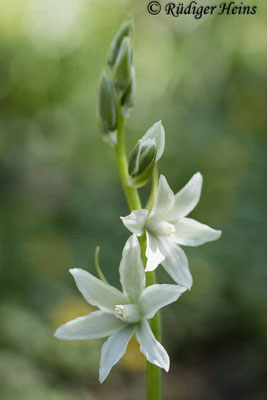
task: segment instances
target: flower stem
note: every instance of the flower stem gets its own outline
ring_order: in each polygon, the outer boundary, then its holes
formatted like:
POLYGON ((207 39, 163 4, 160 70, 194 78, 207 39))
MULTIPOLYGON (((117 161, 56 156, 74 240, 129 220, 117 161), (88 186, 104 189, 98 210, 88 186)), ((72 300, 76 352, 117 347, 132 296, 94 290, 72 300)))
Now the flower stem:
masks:
MULTIPOLYGON (((147 400, 161 400, 162 376, 162 372, 160 368, 153 364, 147 361, 146 372, 146 380, 147 400)), ((159 310, 155 315, 150 321, 150 325, 153 333, 157 340, 161 342, 161 315, 159 310)), ((139 239, 141 249, 142 259, 145 266, 146 263, 146 258, 145 254, 146 246, 146 237, 144 233, 139 239)), ((155 271, 151 271, 146 273, 146 287, 157 283, 155 271)))
POLYGON ((146 210, 147 208, 149 212, 151 211, 153 206, 157 190, 158 185, 158 181, 159 177, 158 168, 156 164, 155 163, 154 171, 153 169, 152 184, 151 190, 148 201, 146 205, 146 210))
MULTIPOLYGON (((115 148, 118 167, 121 181, 128 203, 130 210, 142 209, 142 207, 138 192, 135 188, 132 188, 127 185, 127 180, 129 176, 128 171, 128 163, 125 150, 124 127, 124 118, 119 109, 118 118, 118 141, 115 148)), ((147 400, 161 400, 161 369, 155 365, 147 362, 146 375, 147 400)), ((160 314, 158 311, 152 320, 151 318, 150 325, 152 330, 157 340, 161 341, 161 319, 160 314)), ((152 208, 157 187, 158 174, 156 170, 153 177, 152 188, 148 204, 152 208)), ((146 257, 145 253, 146 249, 146 237, 145 234, 139 238, 142 258, 144 265, 146 264, 146 257)), ((156 283, 156 278, 155 271, 146 273, 146 278, 147 286, 149 286, 156 283)))

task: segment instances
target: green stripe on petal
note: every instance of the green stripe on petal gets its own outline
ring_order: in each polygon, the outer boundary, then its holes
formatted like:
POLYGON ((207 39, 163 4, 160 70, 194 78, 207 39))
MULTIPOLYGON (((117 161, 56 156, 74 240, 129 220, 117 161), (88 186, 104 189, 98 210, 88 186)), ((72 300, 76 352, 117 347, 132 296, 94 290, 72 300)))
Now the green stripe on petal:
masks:
POLYGON ((160 159, 164 151, 165 145, 165 131, 161 121, 158 121, 150 128, 142 138, 141 140, 144 141, 148 139, 155 139, 156 141, 157 147, 157 151, 156 162, 160 159))

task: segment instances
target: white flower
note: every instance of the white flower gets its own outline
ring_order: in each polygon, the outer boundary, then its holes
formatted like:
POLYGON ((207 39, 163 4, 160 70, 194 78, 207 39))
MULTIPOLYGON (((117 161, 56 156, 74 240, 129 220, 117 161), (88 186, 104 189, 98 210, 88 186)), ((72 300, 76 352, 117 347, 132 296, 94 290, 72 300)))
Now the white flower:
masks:
POLYGON ((58 339, 73 340, 81 340, 101 338, 109 336, 102 348, 99 377, 101 383, 105 380, 111 369, 120 359, 125 352, 130 338, 135 334, 141 349, 148 361, 168 371, 169 367, 169 357, 166 351, 154 336, 147 320, 153 317, 160 308, 175 301, 186 289, 177 285, 156 284, 145 288, 145 274, 140 252, 140 247, 136 236, 132 235, 127 241, 123 251, 119 271, 123 292, 98 279, 83 269, 70 269, 78 288, 87 301, 100 309, 85 316, 79 317, 61 326, 56 330, 55 335, 58 339))
POLYGON ((146 231, 147 245, 146 255, 147 259, 146 271, 153 271, 160 263, 164 267, 168 274, 179 284, 189 289, 192 287, 192 277, 189 270, 187 257, 179 245, 196 246, 218 239, 221 235, 221 231, 215 230, 190 218, 185 218, 195 207, 199 201, 203 179, 201 173, 196 173, 182 190, 175 195, 170 188, 165 177, 161 175, 159 180, 159 184, 154 204, 150 213, 145 209, 133 211, 130 215, 121 218, 125 226, 133 233, 140 237, 146 231))

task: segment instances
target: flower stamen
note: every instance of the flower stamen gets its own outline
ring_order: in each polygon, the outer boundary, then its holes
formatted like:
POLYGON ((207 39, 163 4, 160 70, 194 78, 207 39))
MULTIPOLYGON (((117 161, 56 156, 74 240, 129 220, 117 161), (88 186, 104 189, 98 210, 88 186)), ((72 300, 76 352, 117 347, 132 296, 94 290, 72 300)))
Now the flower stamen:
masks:
POLYGON ((124 305, 116 305, 114 309, 114 315, 119 319, 127 323, 134 323, 140 321, 141 317, 139 308, 136 305, 132 304, 128 304, 124 305))
POLYGON ((147 230, 154 234, 161 236, 170 236, 175 234, 176 232, 176 230, 175 225, 172 224, 166 221, 164 221, 156 219, 150 219, 152 220, 148 220, 146 226, 147 230))

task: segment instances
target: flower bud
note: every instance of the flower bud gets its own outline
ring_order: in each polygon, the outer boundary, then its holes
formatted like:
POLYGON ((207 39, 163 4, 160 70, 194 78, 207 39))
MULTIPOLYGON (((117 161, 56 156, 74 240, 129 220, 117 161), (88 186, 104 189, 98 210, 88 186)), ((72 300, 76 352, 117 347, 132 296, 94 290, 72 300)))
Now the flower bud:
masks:
POLYGON ((133 30, 133 22, 134 21, 130 20, 124 23, 116 34, 111 44, 108 54, 107 62, 111 69, 112 69, 116 61, 120 48, 122 42, 125 37, 127 37, 131 38, 131 37, 133 30))
POLYGON ((101 81, 98 95, 97 114, 99 127, 101 131, 103 136, 103 140, 107 142, 112 145, 117 143, 117 108, 116 97, 112 82, 108 75, 104 71, 101 81))
POLYGON ((131 68, 132 71, 130 72, 132 73, 131 82, 129 87, 123 96, 121 100, 122 112, 125 117, 126 117, 129 115, 130 111, 130 109, 134 106, 136 93, 136 83, 135 70, 133 66, 131 68))
POLYGON ((120 99, 125 95, 130 86, 133 77, 132 64, 132 51, 129 38, 125 37, 122 42, 113 70, 113 80, 115 89, 117 94, 120 99))
POLYGON ((165 131, 161 121, 158 121, 150 128, 142 138, 141 140, 154 139, 155 139, 157 147, 156 163, 159 159, 160 159, 164 151, 165 145, 165 131))
POLYGON ((156 159, 157 150, 156 139, 150 139, 144 140, 140 139, 133 149, 131 153, 129 163, 128 172, 130 176, 127 182, 129 186, 137 188, 143 186, 147 183, 150 178, 152 174, 156 159))

